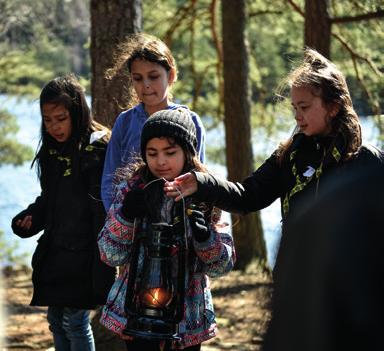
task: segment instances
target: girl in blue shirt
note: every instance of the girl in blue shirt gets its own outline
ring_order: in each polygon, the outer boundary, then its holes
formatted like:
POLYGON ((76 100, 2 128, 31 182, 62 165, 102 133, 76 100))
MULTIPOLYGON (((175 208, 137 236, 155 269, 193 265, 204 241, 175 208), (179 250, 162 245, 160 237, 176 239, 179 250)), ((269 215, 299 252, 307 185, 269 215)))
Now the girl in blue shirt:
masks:
POLYGON ((113 180, 116 169, 120 168, 135 161, 140 151, 140 140, 142 127, 147 118, 157 111, 165 109, 175 109, 182 108, 188 110, 196 127, 197 147, 198 156, 201 161, 205 162, 205 130, 199 116, 194 112, 189 110, 188 107, 171 102, 170 88, 177 79, 177 70, 175 60, 166 44, 157 38, 146 34, 141 33, 132 36, 122 49, 122 53, 111 72, 113 76, 123 65, 128 69, 138 104, 132 108, 121 113, 117 118, 112 131, 112 136, 107 151, 102 180, 102 189, 101 193, 104 206, 108 212, 113 198, 113 180))

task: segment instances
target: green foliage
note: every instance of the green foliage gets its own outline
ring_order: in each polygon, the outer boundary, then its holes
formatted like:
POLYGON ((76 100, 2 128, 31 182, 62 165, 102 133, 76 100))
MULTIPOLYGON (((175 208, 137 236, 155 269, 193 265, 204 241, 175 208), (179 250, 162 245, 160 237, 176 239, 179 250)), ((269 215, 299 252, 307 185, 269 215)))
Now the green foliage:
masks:
POLYGON ((36 96, 45 82, 53 77, 53 72, 42 67, 38 63, 38 59, 33 51, 26 52, 18 51, 10 51, 0 57, 0 93, 4 94, 23 95, 27 94, 36 96))
MULTIPOLYGON (((212 1, 202 0, 197 2, 172 0, 164 1, 155 1, 143 0, 144 31, 155 34, 167 42, 175 56, 179 70, 179 81, 174 85, 173 93, 177 100, 188 105, 202 116, 206 128, 215 128, 223 118, 223 109, 220 97, 220 64, 214 43, 211 20, 213 15, 216 21, 216 32, 221 42, 220 0, 213 14, 211 10, 212 1)), ((302 56, 304 17, 284 1, 266 2, 262 0, 248 0, 247 5, 248 22, 246 32, 250 54, 249 58, 253 140, 260 145, 284 131, 286 136, 295 124, 288 103, 281 104, 276 97, 276 90, 282 78, 286 76, 295 60, 302 56)), ((384 106, 380 106, 384 100, 384 83, 383 76, 384 58, 381 54, 384 50, 384 21, 380 19, 344 24, 333 24, 332 31, 346 40, 347 46, 343 45, 336 37, 332 37, 332 59, 346 75, 355 107, 361 115, 377 114, 384 106)), ((352 16, 377 10, 380 4, 379 0, 360 2, 343 0, 329 2, 329 11, 332 17, 352 16)), ((210 144, 207 152, 210 159, 223 161, 224 145, 210 144)), ((298 0, 294 2, 304 11, 304 0, 298 0)), ((259 158, 265 157, 258 154, 259 158)))
POLYGON ((33 156, 33 150, 28 146, 22 145, 15 140, 15 135, 19 129, 17 125, 15 117, 11 115, 7 112, 3 110, 0 110, 0 135, 2 136, 0 139, 0 165, 7 164, 20 165, 26 161, 31 160, 33 156))
MULTIPOLYGON (((372 19, 368 21, 354 22, 345 24, 333 25, 333 32, 343 38, 344 43, 336 39, 332 41, 332 57, 346 75, 355 107, 359 114, 363 115, 378 114, 383 111, 384 107, 383 101, 384 93, 384 58, 382 54, 384 47, 384 23, 383 19, 372 19)), ((344 15, 355 15, 375 10, 368 6, 361 6, 361 10, 350 9, 351 13, 344 13, 344 15)), ((343 14, 335 13, 335 16, 342 16, 343 14)), ((348 8, 347 3, 344 7, 348 8)))
POLYGON ((88 40, 90 26, 89 21, 88 1, 78 0, 42 0, 38 1, 20 0, 1 0, 0 8, 0 93, 13 94, 36 94, 46 82, 56 76, 71 72, 89 77, 90 73, 88 49, 85 47, 88 40))
MULTIPOLYGON (((75 0, 43 0, 36 2, 25 0, 2 0, 0 4, 0 35, 2 39, 0 46, 0 93, 36 94, 43 84, 52 77, 72 71, 81 76, 82 83, 88 86, 90 77, 89 48, 89 1, 75 0)), ((220 1, 216 1, 216 7, 212 8, 213 0, 186 1, 176 0, 142 0, 144 30, 165 40, 175 56, 179 71, 179 79, 174 86, 173 93, 177 101, 186 104, 200 115, 208 128, 216 128, 219 122, 223 120, 222 81, 222 62, 213 37, 216 33, 219 47, 222 41, 221 32, 220 1)), ((252 126, 266 133, 266 139, 283 128, 276 121, 275 114, 291 116, 291 113, 276 103, 275 92, 280 80, 290 71, 292 60, 302 56, 304 19, 288 2, 282 1, 247 0, 248 21, 246 31, 249 50, 249 78, 252 103, 252 126)), ((378 115, 384 108, 384 81, 383 77, 384 57, 384 22, 381 18, 345 23, 333 23, 332 28, 332 59, 346 75, 355 107, 360 115, 378 115)), ((384 5, 382 0, 352 1, 346 0, 332 0, 328 2, 331 18, 359 15, 375 11, 384 5)), ((304 11, 305 0, 296 0, 295 4, 304 11)))

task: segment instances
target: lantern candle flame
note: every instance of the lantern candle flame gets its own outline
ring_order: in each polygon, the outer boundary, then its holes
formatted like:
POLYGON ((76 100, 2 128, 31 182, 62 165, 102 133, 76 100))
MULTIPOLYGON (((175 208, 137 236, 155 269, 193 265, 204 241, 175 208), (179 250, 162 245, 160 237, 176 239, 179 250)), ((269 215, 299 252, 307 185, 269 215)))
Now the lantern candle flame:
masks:
POLYGON ((145 306, 155 308, 163 308, 168 306, 172 299, 172 292, 168 291, 167 289, 161 288, 151 288, 143 291, 140 295, 140 299, 145 306))

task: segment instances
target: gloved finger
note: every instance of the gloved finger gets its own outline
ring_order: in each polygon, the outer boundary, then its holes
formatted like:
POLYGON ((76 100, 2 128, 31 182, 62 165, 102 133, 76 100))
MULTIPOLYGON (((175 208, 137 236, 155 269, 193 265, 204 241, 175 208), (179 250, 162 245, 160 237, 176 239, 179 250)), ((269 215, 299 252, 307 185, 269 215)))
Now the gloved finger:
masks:
POLYGON ((195 219, 200 218, 204 218, 204 214, 200 211, 191 209, 187 209, 187 214, 188 216, 193 218, 195 219))
POLYGON ((201 225, 206 225, 206 222, 204 218, 201 218, 199 217, 194 219, 196 223, 200 224, 201 225))
POLYGON ((194 224, 197 230, 201 231, 205 231, 204 232, 208 230, 207 226, 205 225, 200 224, 202 223, 195 222, 195 224, 194 224))

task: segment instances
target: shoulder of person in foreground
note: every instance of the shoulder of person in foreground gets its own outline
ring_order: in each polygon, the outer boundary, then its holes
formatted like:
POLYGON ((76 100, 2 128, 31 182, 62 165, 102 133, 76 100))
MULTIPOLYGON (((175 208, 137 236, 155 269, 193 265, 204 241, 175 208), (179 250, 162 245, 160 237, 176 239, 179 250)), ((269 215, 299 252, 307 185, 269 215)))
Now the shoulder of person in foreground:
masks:
POLYGON ((359 154, 359 155, 374 162, 384 164, 384 151, 379 148, 371 144, 365 143, 360 147, 359 154))
POLYGON ((380 279, 383 275, 382 254, 384 247, 384 241, 380 225, 384 209, 384 167, 382 163, 372 163, 353 172, 343 178, 336 174, 323 185, 325 189, 315 201, 311 199, 287 222, 280 246, 276 264, 274 295, 272 310, 272 319, 267 332, 265 350, 281 351, 300 350, 330 351, 343 349, 354 350, 383 350, 383 341, 379 332, 384 326, 382 317, 384 310, 382 299, 384 289, 380 279), (342 300, 340 296, 349 296, 342 300))

